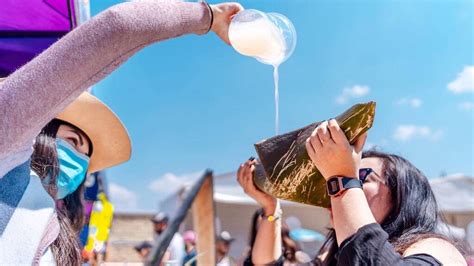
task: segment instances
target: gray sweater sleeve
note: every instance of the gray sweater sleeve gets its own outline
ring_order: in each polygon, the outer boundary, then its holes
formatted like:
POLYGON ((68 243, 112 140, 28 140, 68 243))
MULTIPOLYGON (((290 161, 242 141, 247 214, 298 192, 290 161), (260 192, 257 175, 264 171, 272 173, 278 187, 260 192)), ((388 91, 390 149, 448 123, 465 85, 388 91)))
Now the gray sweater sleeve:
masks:
POLYGON ((25 149, 25 145, 30 145, 43 126, 51 120, 86 89, 104 78, 139 50, 152 43, 192 33, 199 34, 206 33, 210 25, 210 12, 205 3, 166 2, 164 1, 128 2, 114 6, 103 12, 66 35, 30 62, 19 69, 8 77, 0 86, 0 161, 7 160, 10 155, 25 149))

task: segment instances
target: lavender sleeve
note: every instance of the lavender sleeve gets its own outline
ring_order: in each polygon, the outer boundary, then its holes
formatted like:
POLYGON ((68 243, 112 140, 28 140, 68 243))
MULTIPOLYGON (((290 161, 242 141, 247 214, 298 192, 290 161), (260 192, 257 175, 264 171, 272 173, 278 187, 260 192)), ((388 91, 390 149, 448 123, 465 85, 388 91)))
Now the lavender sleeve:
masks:
POLYGON ((17 153, 27 145, 30 150, 32 142, 43 126, 52 119, 85 90, 108 75, 135 53, 149 44, 191 33, 200 34, 205 34, 209 28, 210 20, 210 12, 206 4, 202 3, 169 2, 161 1, 156 2, 149 1, 145 2, 128 2, 113 6, 71 32, 65 36, 34 59, 9 76, 0 86, 0 161, 8 160, 8 156, 17 153))

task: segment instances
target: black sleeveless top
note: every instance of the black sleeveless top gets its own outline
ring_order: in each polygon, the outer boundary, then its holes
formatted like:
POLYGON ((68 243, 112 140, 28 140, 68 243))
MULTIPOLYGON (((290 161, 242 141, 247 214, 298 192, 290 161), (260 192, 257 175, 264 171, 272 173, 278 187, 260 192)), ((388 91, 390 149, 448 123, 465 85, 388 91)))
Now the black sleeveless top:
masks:
POLYGON ((362 227, 353 235, 345 240, 341 243, 339 251, 336 255, 337 265, 395 265, 399 266, 410 265, 442 265, 437 259, 430 255, 426 254, 415 254, 410 256, 404 257, 397 253, 392 245, 388 241, 388 235, 379 224, 373 223, 362 227))
MULTIPOLYGON (((406 266, 410 265, 429 266, 427 265, 434 266, 442 265, 437 259, 430 255, 426 254, 417 254, 405 257, 403 257, 395 251, 394 247, 388 242, 388 234, 383 230, 379 224, 373 223, 362 227, 353 235, 342 242, 339 250, 334 259, 333 265, 384 265, 406 266)), ((277 261, 276 261, 267 265, 283 266, 283 257, 280 257, 277 261)), ((251 258, 247 258, 244 263, 245 266, 252 266, 251 258)))

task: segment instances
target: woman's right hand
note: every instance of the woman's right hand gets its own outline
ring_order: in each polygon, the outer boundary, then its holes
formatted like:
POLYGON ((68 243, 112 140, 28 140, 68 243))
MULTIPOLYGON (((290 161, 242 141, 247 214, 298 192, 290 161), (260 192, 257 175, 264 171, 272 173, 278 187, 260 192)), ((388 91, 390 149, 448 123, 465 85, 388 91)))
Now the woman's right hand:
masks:
POLYGON ((253 181, 253 173, 255 169, 256 160, 249 160, 244 163, 240 165, 237 174, 237 180, 243 189, 245 193, 256 201, 264 210, 266 217, 274 214, 277 202, 275 198, 263 192, 256 187, 253 181))
POLYGON ((244 9, 239 3, 228 2, 230 3, 222 3, 214 5, 210 5, 214 16, 212 25, 211 26, 211 30, 217 34, 223 41, 230 45, 228 34, 229 26, 232 19, 236 14, 244 9))

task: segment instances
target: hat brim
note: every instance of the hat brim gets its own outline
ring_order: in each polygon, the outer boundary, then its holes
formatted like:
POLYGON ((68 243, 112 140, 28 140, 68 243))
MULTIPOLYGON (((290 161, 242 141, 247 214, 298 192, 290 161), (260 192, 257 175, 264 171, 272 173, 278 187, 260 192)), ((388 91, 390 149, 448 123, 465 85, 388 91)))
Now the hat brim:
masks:
POLYGON ((79 97, 57 116, 58 119, 65 121, 79 128, 88 136, 92 143, 93 147, 93 152, 90 159, 88 173, 92 173, 120 164, 129 160, 131 156, 131 141, 128 132, 118 117, 101 101, 87 92, 83 92, 79 97))
POLYGON ((216 240, 226 243, 231 243, 235 241, 235 239, 234 238, 228 239, 219 238, 216 240))
POLYGON ((152 218, 151 220, 150 218, 150 221, 156 224, 157 223, 166 223, 170 220, 166 219, 158 220, 152 218))

